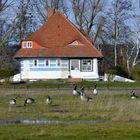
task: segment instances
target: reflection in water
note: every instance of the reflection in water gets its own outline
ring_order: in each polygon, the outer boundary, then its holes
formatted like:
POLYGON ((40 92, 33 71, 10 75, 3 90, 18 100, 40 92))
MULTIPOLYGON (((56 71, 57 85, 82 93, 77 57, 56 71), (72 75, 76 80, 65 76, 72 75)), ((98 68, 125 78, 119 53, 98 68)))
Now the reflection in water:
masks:
POLYGON ((0 125, 10 125, 14 124, 12 125, 17 124, 51 124, 66 123, 70 123, 68 124, 73 123, 82 123, 89 124, 94 123, 92 124, 99 123, 111 123, 111 121, 109 120, 90 120, 92 121, 88 120, 90 121, 86 120, 76 120, 72 121, 62 120, 48 120, 44 119, 36 120, 26 120, 28 119, 24 120, 12 120, 8 119, 10 120, 0 120, 0 125))

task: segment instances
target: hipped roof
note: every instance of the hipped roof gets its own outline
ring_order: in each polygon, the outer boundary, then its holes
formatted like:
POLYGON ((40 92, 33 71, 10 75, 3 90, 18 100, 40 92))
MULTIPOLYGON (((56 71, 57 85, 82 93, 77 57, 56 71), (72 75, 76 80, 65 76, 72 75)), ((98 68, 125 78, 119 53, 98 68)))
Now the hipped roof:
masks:
POLYGON ((57 11, 57 12, 53 14, 43 26, 37 31, 25 39, 28 41, 32 41, 37 43, 39 47, 37 48, 22 48, 17 52, 15 56, 16 58, 25 57, 97 57, 102 57, 102 55, 94 45, 72 24, 61 12, 57 11), (70 43, 75 42, 73 41, 78 40, 80 43, 80 45, 70 45, 70 43))

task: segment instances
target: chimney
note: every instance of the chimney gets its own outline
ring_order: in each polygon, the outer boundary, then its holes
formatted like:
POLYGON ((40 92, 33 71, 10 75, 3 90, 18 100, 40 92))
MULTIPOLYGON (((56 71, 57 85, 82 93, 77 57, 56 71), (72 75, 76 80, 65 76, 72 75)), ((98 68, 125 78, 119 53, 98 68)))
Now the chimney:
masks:
POLYGON ((49 18, 55 13, 55 9, 49 8, 48 9, 48 18, 49 18))

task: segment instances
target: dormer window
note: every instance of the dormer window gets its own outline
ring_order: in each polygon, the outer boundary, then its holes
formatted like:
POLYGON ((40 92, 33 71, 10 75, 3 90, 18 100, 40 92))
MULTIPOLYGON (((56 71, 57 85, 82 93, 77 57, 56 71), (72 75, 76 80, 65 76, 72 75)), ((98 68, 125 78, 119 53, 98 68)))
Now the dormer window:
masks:
POLYGON ((23 41, 22 44, 22 48, 32 48, 32 41, 23 41))
POLYGON ((75 41, 70 44, 71 45, 78 45, 79 44, 78 41, 75 41))
POLYGON ((30 41, 29 40, 27 48, 32 48, 32 42, 30 41))
POLYGON ((22 48, 26 48, 26 42, 22 42, 22 48))
POLYGON ((68 45, 68 46, 72 46, 83 45, 79 40, 76 40, 74 41, 69 44, 68 45))

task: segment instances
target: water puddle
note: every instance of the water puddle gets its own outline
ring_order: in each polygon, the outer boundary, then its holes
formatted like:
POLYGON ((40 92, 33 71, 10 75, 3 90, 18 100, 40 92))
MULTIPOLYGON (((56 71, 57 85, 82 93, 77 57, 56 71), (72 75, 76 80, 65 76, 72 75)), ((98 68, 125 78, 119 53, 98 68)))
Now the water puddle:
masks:
POLYGON ((52 124, 65 123, 70 124, 74 124, 78 123, 77 124, 81 123, 88 124, 92 124, 107 123, 111 123, 111 121, 109 120, 75 120, 71 121, 63 120, 48 120, 44 119, 36 120, 27 120, 29 119, 21 120, 12 120, 8 119, 10 120, 6 119, 8 120, 0 120, 0 125, 8 125, 23 124, 29 124, 27 125, 34 124, 52 124))
POLYGON ((54 124, 61 123, 64 121, 54 120, 0 120, 0 125, 6 125, 19 124, 48 124, 53 123, 54 124))

